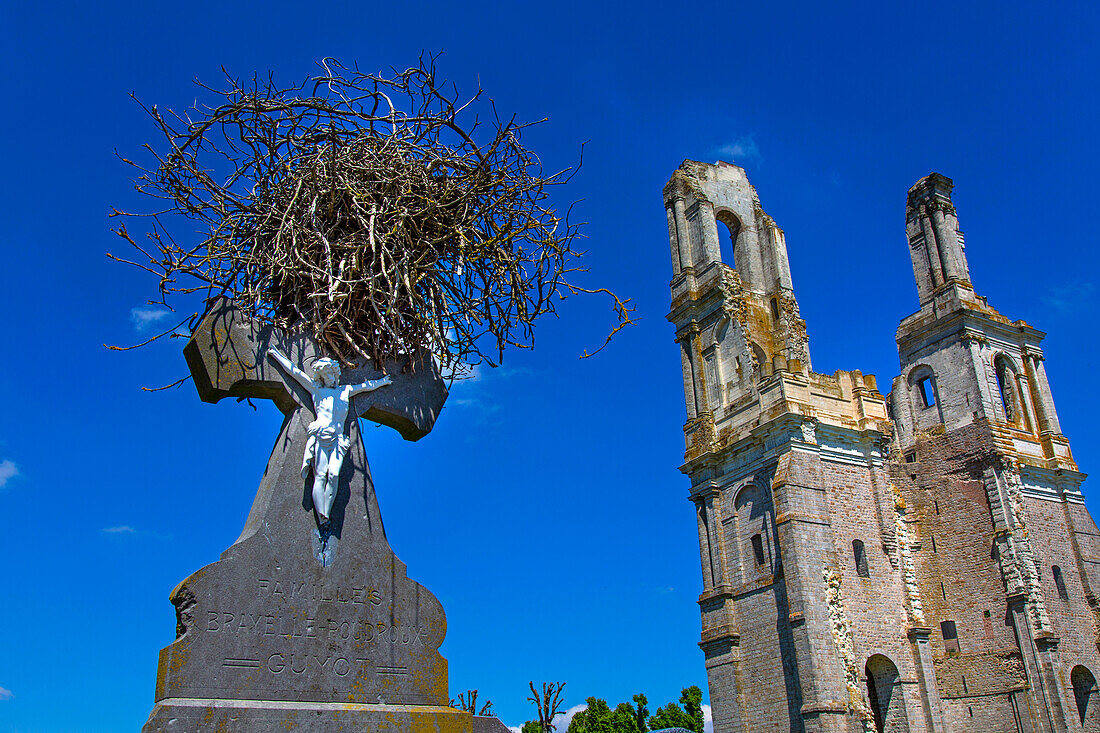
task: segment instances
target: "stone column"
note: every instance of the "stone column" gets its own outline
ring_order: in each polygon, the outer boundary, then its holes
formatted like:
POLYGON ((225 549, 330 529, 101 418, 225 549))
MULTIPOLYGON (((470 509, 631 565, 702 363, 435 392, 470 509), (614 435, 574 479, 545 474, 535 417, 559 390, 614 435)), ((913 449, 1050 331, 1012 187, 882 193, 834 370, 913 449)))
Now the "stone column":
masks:
POLYGON ((1020 650, 1028 686, 1026 693, 1029 714, 1035 733, 1056 733, 1047 698, 1045 677, 1038 656, 1038 651, 1032 635, 1030 622, 1027 617, 1027 593, 1021 592, 1007 595, 1009 615, 1012 620, 1018 646, 1020 650))
POLYGON ((706 499, 709 510, 711 546, 713 551, 717 555, 716 570, 718 576, 715 580, 715 585, 729 585, 728 557, 726 550, 725 534, 722 527, 723 515, 720 489, 712 488, 708 494, 706 499))
POLYGON ((995 404, 997 400, 993 395, 990 380, 990 371, 981 354, 982 345, 985 340, 983 336, 972 332, 968 333, 964 332, 960 338, 968 348, 970 354, 972 368, 974 372, 979 393, 978 397, 982 406, 982 416, 992 420, 996 414, 995 404))
POLYGON ((843 664, 835 647, 824 581, 825 558, 823 552, 834 546, 828 517, 826 490, 813 487, 819 482, 811 476, 820 468, 802 465, 804 461, 819 462, 819 458, 788 452, 781 455, 772 488, 776 512, 776 521, 789 615, 789 621, 802 695, 802 715, 806 733, 847 732, 851 721, 847 703, 848 697, 843 664))
POLYGON ((689 327, 689 335, 686 342, 690 351, 690 356, 693 367, 693 389, 697 416, 709 411, 709 406, 705 389, 703 369, 703 363, 701 329, 697 322, 692 322, 689 327))
POLYGON ((690 336, 686 335, 677 341, 681 348, 682 367, 686 409, 688 421, 697 417, 698 412, 695 394, 695 382, 694 367, 691 356, 690 336))
POLYGON ((934 204, 931 215, 933 228, 942 260, 944 270, 943 274, 945 280, 961 280, 965 279, 958 252, 958 240, 956 232, 948 226, 944 213, 943 205, 934 204))
MULTIPOLYGON (((1071 729, 1069 720, 1072 714, 1066 696, 1066 690, 1059 679, 1070 679, 1061 668, 1060 654, 1058 650, 1060 639, 1050 635, 1040 635, 1035 641, 1044 681, 1045 692, 1051 715, 1052 729, 1057 733, 1066 733, 1071 729)), ((1077 730, 1076 719, 1071 730, 1077 730)))
POLYGON ((698 207, 698 219, 699 227, 702 233, 704 259, 706 263, 721 262, 721 253, 713 204, 708 201, 700 201, 698 207))
POLYGON ((715 569, 713 555, 713 550, 710 539, 709 521, 705 496, 701 495, 693 497, 697 513, 697 523, 700 541, 701 565, 702 569, 704 592, 711 590, 715 584, 715 569))
POLYGON ((793 291, 793 285, 784 233, 769 217, 767 228, 767 234, 769 245, 772 250, 775 263, 777 283, 778 287, 786 290, 793 291))
POLYGON ((1056 408, 1045 371, 1044 362, 1044 356, 1035 353, 1034 358, 1037 381, 1040 393, 1044 398, 1043 402, 1046 412, 1049 425, 1052 432, 1061 434, 1060 423, 1057 414, 1056 408))
POLYGON ((926 211, 920 211, 920 224, 927 254, 932 274, 932 285, 933 291, 944 283, 944 274, 940 251, 933 228, 926 211))
MULTIPOLYGON (((1037 419, 1037 415, 1042 415, 1040 404, 1034 398, 1032 382, 1027 373, 1015 376, 1015 383, 1011 387, 1020 398, 1020 410, 1022 414, 1022 426, 1030 432, 1037 433, 1042 432, 1041 424, 1043 419, 1037 419)), ((1025 367, 1028 359, 1024 357, 1025 367)))
POLYGON ((1037 414, 1039 433, 1049 432, 1060 433, 1060 427, 1053 407, 1053 403, 1045 377, 1045 370, 1042 363, 1042 357, 1033 353, 1025 353, 1023 357, 1026 372, 1030 388, 1029 393, 1037 414))
POLYGON ((767 287, 763 280, 763 262, 760 238, 760 232, 752 222, 743 222, 737 241, 735 256, 737 263, 737 269, 746 288, 756 291, 766 291, 767 287))
POLYGON ((681 236, 678 228, 674 211, 673 206, 666 206, 666 214, 667 218, 671 253, 671 259, 674 278, 680 275, 682 264, 680 248, 680 240, 681 236))
POLYGON ((692 238, 685 211, 685 203, 682 195, 678 194, 673 197, 673 213, 676 229, 678 233, 678 248, 681 267, 692 267, 696 266, 692 238))
POLYGON ((944 722, 943 704, 938 691, 938 687, 929 640, 931 629, 923 627, 911 627, 908 632, 908 637, 912 645, 912 652, 917 672, 928 730, 932 733, 944 733, 947 729, 944 722))

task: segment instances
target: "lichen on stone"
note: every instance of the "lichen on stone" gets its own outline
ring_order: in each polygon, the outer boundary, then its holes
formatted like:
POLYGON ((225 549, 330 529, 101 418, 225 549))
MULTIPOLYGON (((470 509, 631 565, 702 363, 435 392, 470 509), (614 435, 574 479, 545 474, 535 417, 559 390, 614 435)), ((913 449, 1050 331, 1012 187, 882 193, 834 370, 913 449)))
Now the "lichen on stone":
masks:
POLYGON ((842 577, 840 571, 825 564, 823 568, 823 580, 826 593, 827 604, 834 643, 845 669, 845 682, 848 695, 847 708, 859 717, 862 723, 865 733, 874 733, 874 718, 860 683, 858 667, 856 663, 853 645, 851 625, 845 610, 841 589, 842 577))

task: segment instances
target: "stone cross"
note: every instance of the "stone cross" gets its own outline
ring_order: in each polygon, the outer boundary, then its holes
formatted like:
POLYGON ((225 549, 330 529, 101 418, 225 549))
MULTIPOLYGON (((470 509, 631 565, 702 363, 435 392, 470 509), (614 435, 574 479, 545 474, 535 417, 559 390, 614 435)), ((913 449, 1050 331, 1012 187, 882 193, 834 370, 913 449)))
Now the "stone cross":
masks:
MULTIPOLYGON (((226 298, 212 304, 183 350, 201 400, 212 403, 230 397, 271 400, 288 416, 301 406, 312 408, 312 397, 293 385, 289 386, 266 356, 269 347, 276 347, 298 365, 305 365, 322 356, 313 340, 305 334, 285 334, 272 326, 260 326, 245 316, 226 298)), ((430 431, 447 397, 448 391, 430 355, 424 351, 413 356, 406 365, 396 361, 385 364, 393 384, 382 390, 358 395, 352 399, 352 411, 363 418, 394 428, 407 440, 418 440, 430 431)), ((383 373, 366 362, 343 370, 343 381, 353 383, 380 378, 383 373)))
MULTIPOLYGON (((229 397, 271 400, 286 414, 241 535, 216 561, 189 576, 170 594, 177 613, 176 640, 160 652, 155 705, 144 732, 232 730, 239 733, 257 733, 297 726, 297 730, 431 730, 443 733, 470 733, 470 714, 448 707, 447 661, 437 651, 446 634, 446 618, 439 601, 409 576, 387 541, 357 419, 344 421, 348 443, 329 520, 323 533, 314 521, 311 491, 301 467, 314 407, 310 394, 266 356, 275 347, 295 365, 308 368, 321 355, 309 335, 259 326, 224 299, 212 304, 183 350, 201 399, 211 403, 229 397)), ((430 355, 421 353, 408 360, 384 365, 393 383, 350 399, 353 414, 393 428, 410 441, 429 433, 448 394, 430 355)), ((346 370, 342 382, 363 383, 382 378, 382 371, 364 363, 346 370)), ((410 469, 396 491, 415 485, 416 471, 410 469)), ((201 492, 225 490, 214 476, 201 492)))

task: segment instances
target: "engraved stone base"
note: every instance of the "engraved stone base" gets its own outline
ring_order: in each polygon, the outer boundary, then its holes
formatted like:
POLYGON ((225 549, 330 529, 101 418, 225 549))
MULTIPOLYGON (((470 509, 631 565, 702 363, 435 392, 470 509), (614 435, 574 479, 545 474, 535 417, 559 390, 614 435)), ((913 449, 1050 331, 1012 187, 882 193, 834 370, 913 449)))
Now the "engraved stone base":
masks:
POLYGON ((345 703, 298 703, 275 701, 208 699, 168 699, 157 703, 144 730, 171 733, 268 733, 272 731, 291 731, 295 733, 329 733, 333 731, 411 731, 418 733, 471 733, 473 716, 464 711, 440 706, 376 705, 345 703))
POLYGON ((447 630, 443 608, 431 593, 407 577, 405 566, 394 554, 385 537, 357 421, 349 421, 350 442, 328 532, 318 532, 310 500, 311 484, 299 475, 311 412, 300 408, 284 421, 242 536, 216 562, 194 573, 175 589, 170 597, 177 610, 177 640, 161 651, 156 686, 156 706, 143 731, 276 730, 326 731, 390 729, 470 732, 471 715, 448 708, 447 661, 437 652, 447 630))

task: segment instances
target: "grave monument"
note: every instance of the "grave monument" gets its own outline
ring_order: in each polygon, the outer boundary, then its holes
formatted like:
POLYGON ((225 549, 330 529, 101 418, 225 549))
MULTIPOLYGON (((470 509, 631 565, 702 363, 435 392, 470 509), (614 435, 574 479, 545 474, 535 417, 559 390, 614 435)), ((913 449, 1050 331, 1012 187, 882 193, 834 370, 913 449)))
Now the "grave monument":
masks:
POLYGON ((323 411, 303 384, 268 354, 276 349, 296 371, 320 359, 314 341, 304 334, 286 334, 244 318, 228 300, 213 303, 183 350, 201 399, 211 403, 227 397, 273 400, 285 416, 242 534, 219 559, 182 581, 170 595, 177 614, 176 639, 161 651, 157 674, 156 704, 143 731, 399 730, 472 731, 473 715, 448 706, 447 661, 437 652, 447 630, 441 603, 425 588, 411 579, 387 542, 356 416, 397 429, 404 438, 415 441, 430 431, 448 393, 431 357, 424 352, 405 363, 387 364, 387 378, 367 364, 343 372, 342 383, 374 388, 351 394, 335 445, 346 445, 330 507, 316 507, 313 493, 316 463, 303 469, 303 457, 318 431, 309 429, 323 411))

